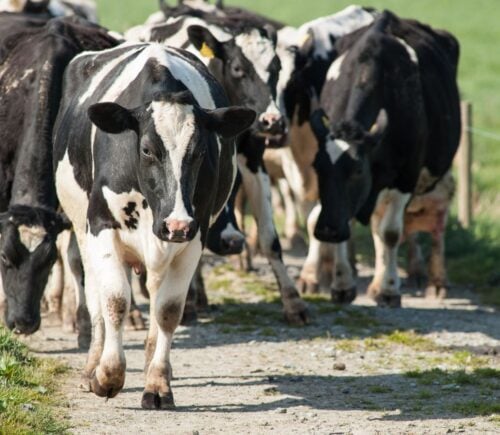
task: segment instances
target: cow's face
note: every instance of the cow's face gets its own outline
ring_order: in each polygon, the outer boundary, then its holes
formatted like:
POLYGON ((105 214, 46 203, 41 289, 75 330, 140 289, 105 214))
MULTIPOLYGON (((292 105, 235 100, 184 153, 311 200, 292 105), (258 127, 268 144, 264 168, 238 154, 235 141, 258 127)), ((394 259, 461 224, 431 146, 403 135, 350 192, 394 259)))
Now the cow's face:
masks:
POLYGON ((6 302, 5 320, 8 327, 17 333, 30 334, 36 331, 40 324, 40 302, 51 269, 57 257, 56 241, 58 233, 65 229, 69 229, 71 225, 64 216, 47 209, 42 209, 25 206, 14 206, 0 216, 1 233, 0 246, 0 267, 6 302))
POLYGON ((211 110, 206 110, 199 107, 190 93, 186 91, 175 93, 157 93, 150 104, 130 111, 115 103, 99 103, 89 107, 89 116, 93 123, 102 130, 108 133, 120 133, 126 130, 132 130, 136 132, 138 158, 137 175, 140 188, 153 213, 153 231, 157 237, 164 241, 175 242, 185 242, 191 240, 198 232, 198 223, 195 218, 192 201, 202 161, 210 141, 216 140, 212 132, 226 138, 232 138, 250 126, 255 118, 255 111, 238 107, 233 107, 211 110))
POLYGON ((243 32, 228 41, 221 42, 215 38, 209 30, 203 26, 193 25, 188 28, 189 40, 205 57, 216 58, 221 61, 220 69, 213 71, 223 85, 232 104, 243 105, 257 112, 257 118, 251 130, 252 134, 264 138, 267 146, 278 146, 284 143, 286 130, 285 118, 278 108, 277 99, 277 88, 281 64, 276 52, 276 32, 270 27, 259 29, 254 28, 243 32))
POLYGON ((385 110, 381 110, 376 122, 370 131, 366 132, 358 125, 342 123, 331 131, 328 127, 330 123, 321 109, 314 112, 311 118, 311 125, 319 144, 319 149, 315 159, 314 164, 318 177, 319 191, 322 208, 314 231, 315 237, 322 241, 338 243, 348 240, 350 236, 349 221, 356 216, 367 199, 372 185, 372 178, 370 162, 370 154, 374 148, 381 140, 387 124, 385 110))

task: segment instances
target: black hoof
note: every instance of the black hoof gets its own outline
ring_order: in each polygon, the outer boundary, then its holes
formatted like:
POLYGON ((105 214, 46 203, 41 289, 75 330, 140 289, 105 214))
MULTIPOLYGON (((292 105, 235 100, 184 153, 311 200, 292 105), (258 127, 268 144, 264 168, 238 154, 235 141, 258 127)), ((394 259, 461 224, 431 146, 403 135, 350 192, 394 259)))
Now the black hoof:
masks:
POLYGON ((347 289, 331 289, 331 299, 334 304, 351 304, 357 296, 357 292, 356 287, 354 287, 347 289))
POLYGON ((95 370, 91 377, 90 382, 90 388, 93 393, 100 397, 112 398, 116 396, 120 392, 123 387, 123 382, 117 385, 111 386, 102 386, 99 382, 96 377, 95 370))
POLYGON ((379 307, 400 308, 401 308, 401 295, 397 294, 380 294, 374 297, 375 301, 379 307))
POLYGON ((285 320, 289 325, 294 326, 303 326, 308 324, 310 320, 310 316, 308 308, 306 303, 300 300, 300 304, 296 304, 293 311, 288 312, 284 311, 284 316, 285 320))
POLYGON ((170 410, 175 409, 175 405, 172 391, 166 394, 161 394, 152 392, 148 392, 144 391, 141 402, 141 407, 144 409, 149 409, 170 410))

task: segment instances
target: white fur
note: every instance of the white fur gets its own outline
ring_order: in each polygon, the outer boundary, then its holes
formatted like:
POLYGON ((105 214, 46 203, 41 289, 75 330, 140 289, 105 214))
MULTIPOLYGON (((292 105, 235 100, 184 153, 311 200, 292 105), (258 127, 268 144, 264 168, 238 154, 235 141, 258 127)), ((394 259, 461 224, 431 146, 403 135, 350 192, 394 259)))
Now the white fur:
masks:
POLYGON ((189 222, 193 220, 187 211, 183 200, 181 187, 182 163, 184 159, 189 145, 195 131, 195 119, 192 106, 173 104, 161 102, 152 102, 152 116, 156 131, 162 140, 164 146, 167 150, 172 164, 173 176, 177 186, 173 212, 164 220, 168 223, 172 219, 189 222))
POLYGON ((404 40, 401 38, 395 38, 403 45, 407 52, 409 56, 411 61, 416 64, 418 64, 418 57, 415 50, 404 40))
POLYGON ((345 151, 349 150, 349 144, 341 139, 335 139, 333 140, 328 140, 326 146, 326 150, 330 158, 331 164, 335 164, 345 151))
POLYGON ((310 29, 313 33, 314 37, 314 55, 317 57, 327 58, 333 47, 330 36, 337 38, 356 30, 371 23, 374 19, 374 15, 364 10, 359 6, 351 5, 335 14, 326 17, 322 17, 306 23, 299 27, 298 34, 298 42, 301 46, 306 39, 310 29))
POLYGON ((244 55, 254 67, 258 75, 263 81, 265 83, 267 83, 269 79, 269 75, 268 68, 275 55, 275 50, 270 40, 260 35, 259 30, 254 29, 249 33, 243 33, 236 36, 235 42, 241 49, 244 55))
POLYGON ((20 225, 18 228, 20 241, 26 248, 30 252, 35 251, 37 247, 41 244, 47 234, 45 228, 42 226, 32 226, 20 225))
POLYGON ((340 75, 341 69, 342 64, 346 56, 347 52, 345 53, 344 53, 335 60, 329 68, 327 73, 326 80, 337 80, 340 75))

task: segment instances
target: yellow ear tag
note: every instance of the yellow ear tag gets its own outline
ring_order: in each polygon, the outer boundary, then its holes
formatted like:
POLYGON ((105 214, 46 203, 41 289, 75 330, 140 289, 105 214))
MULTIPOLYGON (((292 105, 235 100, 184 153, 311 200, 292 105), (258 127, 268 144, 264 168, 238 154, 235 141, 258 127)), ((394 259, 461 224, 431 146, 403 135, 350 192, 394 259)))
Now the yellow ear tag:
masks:
POLYGON ((309 33, 305 33, 301 38, 299 42, 299 47, 301 47, 305 45, 309 40, 311 38, 311 34, 308 32, 309 33))
POLYGON ((204 42, 203 42, 200 50, 199 50, 202 56, 208 58, 212 58, 214 57, 214 53, 212 49, 204 42))
POLYGON ((322 121, 325 127, 328 128, 329 128, 329 118, 325 116, 323 116, 322 119, 322 121))

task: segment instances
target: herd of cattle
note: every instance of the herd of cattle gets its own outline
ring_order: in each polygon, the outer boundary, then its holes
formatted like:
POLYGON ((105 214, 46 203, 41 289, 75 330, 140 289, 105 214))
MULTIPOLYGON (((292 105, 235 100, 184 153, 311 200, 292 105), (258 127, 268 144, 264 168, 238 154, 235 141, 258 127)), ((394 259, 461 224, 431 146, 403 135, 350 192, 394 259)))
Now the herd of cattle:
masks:
POLYGON ((45 287, 50 310, 60 310, 60 294, 67 302, 65 325, 77 328, 80 346, 91 345, 82 383, 98 396, 113 397, 124 387, 125 359, 122 344, 123 325, 133 313, 136 326, 143 321, 134 309, 130 281, 138 279, 150 299, 150 321, 146 347, 146 383, 141 405, 149 410, 174 407, 169 356, 173 333, 183 316, 194 317, 197 303, 206 299, 199 264, 204 246, 221 255, 240 254, 246 244, 241 228, 246 200, 257 223, 259 251, 268 259, 279 286, 285 317, 293 325, 308 322, 308 309, 283 263, 280 242, 273 220, 272 185, 279 187, 286 210, 286 235, 291 239, 297 231, 297 213, 306 217, 310 248, 299 280, 301 290, 316 290, 326 270, 334 303, 351 303, 356 295, 355 269, 349 247, 353 220, 371 225, 376 255, 375 275, 368 291, 380 306, 401 306, 397 265, 398 246, 404 238, 411 243, 410 275, 422 274, 416 232, 431 232, 432 242, 428 289, 441 296, 446 290, 443 235, 454 183, 449 171, 460 137, 459 96, 456 81, 459 45, 451 34, 385 11, 353 6, 294 28, 244 9, 196 0, 179 1, 175 7, 160 0, 160 11, 122 36, 96 25, 95 8, 89 0, 0 0, 0 264, 3 287, 1 302, 7 326, 17 333, 30 334, 40 327, 40 306, 45 287))

